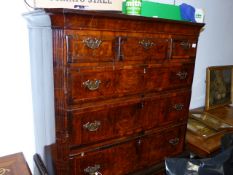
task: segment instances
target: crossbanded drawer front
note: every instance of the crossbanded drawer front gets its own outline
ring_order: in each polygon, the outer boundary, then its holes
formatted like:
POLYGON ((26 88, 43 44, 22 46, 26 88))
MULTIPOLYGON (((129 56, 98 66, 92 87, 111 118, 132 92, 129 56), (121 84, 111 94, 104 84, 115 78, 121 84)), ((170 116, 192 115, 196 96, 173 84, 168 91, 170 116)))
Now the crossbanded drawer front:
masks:
POLYGON ((65 35, 66 52, 67 62, 70 63, 83 63, 112 62, 114 58, 113 47, 115 40, 115 36, 114 38, 113 33, 109 32, 91 31, 67 30, 66 32, 65 30, 66 36, 65 35))
POLYGON ((151 128, 158 126, 166 125, 171 123, 175 123, 182 122, 186 121, 188 117, 189 103, 191 95, 191 91, 189 90, 185 90, 187 91, 180 92, 174 93, 176 94, 171 93, 171 94, 164 95, 158 98, 150 98, 145 100, 144 104, 143 113, 148 122, 149 120, 148 127, 151 128), (158 122, 153 122, 153 121, 157 121, 158 122))
POLYGON ((89 100, 104 99, 107 97, 110 97, 114 95, 115 88, 114 77, 114 72, 111 70, 104 70, 106 71, 98 70, 93 70, 91 69, 83 71, 72 69, 73 70, 69 70, 68 77, 68 82, 67 86, 68 94, 68 100, 69 104, 81 103, 89 100))
POLYGON ((185 126, 181 126, 175 127, 168 130, 136 138, 134 140, 119 144, 114 146, 101 149, 101 148, 97 149, 100 151, 86 152, 80 153, 76 155, 70 157, 71 167, 71 171, 73 175, 93 175, 96 173, 100 173, 106 175, 114 175, 112 174, 122 175, 138 170, 163 161, 166 156, 171 156, 176 155, 182 152, 183 147, 184 143, 185 126))
POLYGON ((192 85, 193 77, 194 68, 194 64, 187 64, 180 67, 175 67, 171 69, 170 68, 169 75, 169 79, 168 84, 165 85, 169 88, 178 87, 190 86, 192 85))
POLYGON ((167 59, 168 53, 169 40, 165 38, 151 37, 142 36, 142 34, 139 34, 140 37, 136 37, 131 35, 125 36, 118 36, 116 37, 117 41, 116 57, 116 63, 118 62, 117 61, 121 62, 128 62, 133 61, 146 63, 151 62, 158 62, 167 59))
POLYGON ((132 134, 141 131, 146 128, 146 123, 143 124, 144 118, 141 112, 143 106, 140 102, 136 102, 131 104, 118 104, 118 106, 110 108, 105 108, 100 110, 88 112, 82 114, 78 114, 74 111, 72 114, 70 134, 70 142, 72 146, 94 143, 100 141, 132 134))
POLYGON ((73 68, 68 71, 68 81, 67 85, 68 97, 68 103, 72 105, 73 104, 79 104, 84 102, 108 99, 114 97, 119 97, 132 95, 137 94, 141 94, 149 92, 153 92, 171 89, 175 89, 185 87, 190 87, 192 83, 194 64, 186 64, 188 65, 159 68, 153 68, 133 67, 125 69, 120 69, 102 68, 104 69, 95 68, 82 70, 73 68))
POLYGON ((149 135, 141 139, 141 143, 142 147, 141 149, 142 155, 141 161, 144 166, 148 166, 159 162, 168 156, 172 156, 180 154, 183 150, 184 146, 184 142, 186 127, 186 125, 182 125, 177 127, 171 128, 165 131, 162 131, 161 133, 149 135))
POLYGON ((188 111, 190 96, 191 91, 185 91, 177 93, 166 94, 161 97, 155 97, 144 100, 131 103, 126 103, 123 101, 117 104, 113 107, 109 107, 103 106, 103 108, 98 110, 93 109, 89 109, 88 112, 83 113, 79 113, 74 111, 71 113, 70 126, 70 142, 71 146, 78 146, 88 144, 92 144, 97 142, 121 137, 139 133, 139 132, 170 124, 171 123, 178 123, 186 121, 188 116, 188 111))
POLYGON ((196 55, 197 45, 197 39, 193 38, 173 38, 172 40, 171 59, 195 59, 196 55))
POLYGON ((135 94, 143 92, 144 88, 143 84, 144 74, 144 69, 142 68, 114 70, 110 69, 110 70, 105 69, 101 70, 95 69, 82 70, 78 69, 72 69, 68 71, 68 81, 67 85, 68 95, 68 104, 79 104, 88 101, 92 101, 99 100, 108 99, 112 97, 116 97, 135 94))
POLYGON ((185 87, 189 87, 192 85, 194 66, 194 64, 186 64, 188 65, 179 66, 175 66, 164 68, 160 68, 154 67, 156 68, 150 68, 146 69, 146 73, 145 78, 146 76, 145 83, 145 87, 146 91, 159 91, 163 90, 180 88, 185 87))

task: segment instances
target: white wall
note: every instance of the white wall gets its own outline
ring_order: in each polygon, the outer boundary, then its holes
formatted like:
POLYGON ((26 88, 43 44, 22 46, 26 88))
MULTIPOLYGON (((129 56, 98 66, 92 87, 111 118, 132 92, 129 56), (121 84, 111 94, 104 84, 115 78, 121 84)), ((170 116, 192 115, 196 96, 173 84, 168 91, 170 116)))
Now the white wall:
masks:
MULTIPOLYGON (((191 109, 197 107, 204 106, 205 96, 205 83, 206 67, 210 66, 219 65, 233 65, 233 34, 232 36, 233 26, 232 14, 233 8, 233 1, 231 0, 196 0, 175 0, 175 5, 179 5, 182 3, 186 3, 191 5, 197 8, 203 8, 205 11, 205 30, 200 34, 195 70, 193 83, 191 103, 190 106, 191 109)), ((174 0, 149 0, 151 1, 160 2, 162 3, 173 4, 174 0)))
MULTIPOLYGON (((0 13, 1 23, 1 29, 0 27, 1 37, 0 45, 1 51, 0 78, 1 82, 0 91, 0 135, 1 141, 0 152, 0 156, 17 152, 23 151, 30 166, 32 167, 32 157, 35 151, 34 130, 32 110, 30 71, 30 64, 28 44, 28 34, 26 22, 21 15, 22 13, 27 11, 24 5, 23 1, 3 1, 0 13)), ((204 105, 205 91, 205 71, 207 66, 216 65, 233 64, 233 34, 232 36, 233 26, 232 14, 233 8, 233 1, 229 0, 187 0, 185 1, 177 0, 175 4, 179 4, 182 2, 186 2, 197 7, 203 7, 206 12, 205 22, 206 22, 205 30, 201 33, 198 48, 193 87, 193 94, 190 108, 192 108, 204 105)), ((173 4, 173 0, 160 0, 160 2, 170 3, 173 4)))
POLYGON ((31 87, 29 55, 28 44, 28 34, 26 22, 23 18, 21 14, 27 11, 23 1, 15 0, 14 2, 10 1, 5 1, 1 4, 0 17, 1 24, 0 31, 1 35, 0 44, 1 51, 0 62, 0 141, 0 156, 1 156, 18 152, 23 152, 31 168, 32 166, 32 156, 35 150, 34 137, 34 132, 32 110, 31 87))
POLYGON ((201 33, 199 41, 197 56, 194 77, 192 92, 192 97, 190 107, 191 108, 199 107, 204 105, 205 95, 205 83, 206 67, 210 66, 221 65, 233 65, 233 34, 232 36, 233 26, 232 14, 233 8, 233 0, 204 0, 206 1, 200 0, 177 0, 176 3, 179 4, 182 2, 186 2, 198 8, 203 8, 206 14, 205 17, 205 30, 201 33))

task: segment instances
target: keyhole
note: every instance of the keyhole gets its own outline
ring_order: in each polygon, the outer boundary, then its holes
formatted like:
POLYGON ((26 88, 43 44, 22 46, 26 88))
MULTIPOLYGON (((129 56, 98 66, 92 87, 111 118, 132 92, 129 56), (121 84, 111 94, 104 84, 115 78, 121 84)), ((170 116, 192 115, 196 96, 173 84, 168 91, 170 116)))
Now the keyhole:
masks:
POLYGON ((142 145, 141 144, 141 139, 139 139, 138 142, 138 146, 142 145))
POLYGON ((146 68, 144 68, 144 74, 146 74, 146 68))

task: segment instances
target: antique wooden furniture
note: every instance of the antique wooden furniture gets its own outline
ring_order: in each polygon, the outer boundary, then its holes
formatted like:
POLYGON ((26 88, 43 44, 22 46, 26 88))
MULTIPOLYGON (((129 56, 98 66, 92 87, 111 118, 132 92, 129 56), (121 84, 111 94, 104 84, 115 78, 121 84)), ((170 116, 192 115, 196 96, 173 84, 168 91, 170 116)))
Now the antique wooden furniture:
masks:
POLYGON ((14 153, 16 154, 9 155, 2 157, 0 157, 0 175, 31 175, 31 173, 26 161, 23 155, 23 153, 14 153))
MULTIPOLYGON (((131 16, 119 14, 70 10, 64 9, 45 9, 45 11, 33 12, 27 15, 36 18, 42 17, 50 22, 42 25, 40 19, 33 29, 42 30, 49 26, 51 27, 53 46, 53 65, 55 104, 55 117, 56 135, 54 160, 57 175, 89 175, 99 174, 108 175, 116 174, 120 175, 141 172, 162 162, 165 156, 174 156, 183 152, 191 89, 199 33, 204 24, 131 16)), ((41 42, 42 48, 46 43, 47 37, 41 42)), ((43 57, 46 49, 38 53, 43 57)))
MULTIPOLYGON (((201 137, 196 135, 193 133, 189 131, 187 131, 186 136, 186 140, 188 148, 189 151, 199 157, 209 157, 219 152, 220 151, 221 141, 222 136, 227 133, 232 133, 233 131, 233 129, 229 128, 230 129, 225 129, 224 131, 220 131, 216 133, 217 134, 209 138, 205 139, 201 137)), ((220 107, 206 111, 206 113, 209 113, 213 115, 217 118, 228 124, 233 125, 233 107, 231 106, 226 105, 221 107, 220 107)), ((202 107, 200 108, 199 108, 191 110, 191 112, 198 113, 203 112, 204 108, 202 107)))

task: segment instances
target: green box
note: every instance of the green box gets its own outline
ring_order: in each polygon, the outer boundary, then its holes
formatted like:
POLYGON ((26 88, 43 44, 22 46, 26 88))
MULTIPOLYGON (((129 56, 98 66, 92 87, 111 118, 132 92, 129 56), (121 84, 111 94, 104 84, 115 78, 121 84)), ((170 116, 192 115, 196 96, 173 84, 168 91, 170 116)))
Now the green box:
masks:
MULTIPOLYGON (((142 1, 141 14, 141 16, 150 17, 155 17, 168 19, 177 20, 182 20, 181 17, 180 10, 179 6, 178 6, 167 4, 158 3, 156 2, 142 1)), ((126 13, 126 4, 124 1, 122 7, 122 11, 125 15, 126 13)))

